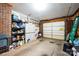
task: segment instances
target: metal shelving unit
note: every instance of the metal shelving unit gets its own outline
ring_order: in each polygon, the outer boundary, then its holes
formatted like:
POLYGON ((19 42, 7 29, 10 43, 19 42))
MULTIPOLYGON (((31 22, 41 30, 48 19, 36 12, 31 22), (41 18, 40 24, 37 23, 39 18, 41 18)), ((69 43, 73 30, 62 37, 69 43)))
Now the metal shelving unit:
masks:
POLYGON ((11 34, 12 38, 11 45, 14 44, 16 46, 20 46, 20 43, 24 42, 23 43, 22 45, 25 44, 25 26, 21 26, 26 23, 21 20, 20 21, 16 15, 12 15, 12 25, 11 34))

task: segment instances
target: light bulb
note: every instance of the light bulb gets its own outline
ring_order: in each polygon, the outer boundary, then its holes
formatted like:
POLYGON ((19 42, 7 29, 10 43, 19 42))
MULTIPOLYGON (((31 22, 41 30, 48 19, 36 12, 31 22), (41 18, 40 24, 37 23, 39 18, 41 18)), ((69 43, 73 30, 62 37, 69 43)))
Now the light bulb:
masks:
POLYGON ((34 9, 38 11, 42 11, 46 9, 47 5, 46 3, 33 3, 33 5, 34 9))

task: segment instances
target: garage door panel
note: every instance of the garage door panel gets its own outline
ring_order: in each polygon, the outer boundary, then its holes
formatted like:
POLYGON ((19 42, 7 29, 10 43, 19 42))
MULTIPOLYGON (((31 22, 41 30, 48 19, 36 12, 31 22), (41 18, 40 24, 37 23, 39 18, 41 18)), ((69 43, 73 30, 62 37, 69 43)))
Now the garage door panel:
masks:
POLYGON ((64 35, 53 35, 52 38, 62 40, 64 40, 64 35))
POLYGON ((51 33, 43 33, 44 36, 46 34, 51 35, 51 33))
POLYGON ((64 26, 65 25, 63 21, 61 22, 54 22, 53 21, 52 26, 56 27, 54 26, 64 26))
POLYGON ((43 37, 52 38, 52 36, 48 34, 44 34, 43 37))
POLYGON ((43 31, 43 33, 51 33, 53 31, 43 31))
POLYGON ((56 31, 54 32, 53 30, 52 34, 54 35, 55 34, 60 35, 64 35, 64 34, 63 30, 62 32, 60 31, 56 31))
POLYGON ((51 35, 63 35, 65 34, 58 33, 54 33, 51 35))
POLYGON ((56 30, 60 31, 64 31, 64 27, 60 26, 61 27, 54 27, 50 28, 54 31, 55 30, 58 31, 56 30))
POLYGON ((52 23, 44 23, 43 25, 44 27, 48 27, 51 26, 52 23))
POLYGON ((47 30, 48 32, 50 30, 51 32, 51 27, 46 27, 42 30, 45 31, 47 30))

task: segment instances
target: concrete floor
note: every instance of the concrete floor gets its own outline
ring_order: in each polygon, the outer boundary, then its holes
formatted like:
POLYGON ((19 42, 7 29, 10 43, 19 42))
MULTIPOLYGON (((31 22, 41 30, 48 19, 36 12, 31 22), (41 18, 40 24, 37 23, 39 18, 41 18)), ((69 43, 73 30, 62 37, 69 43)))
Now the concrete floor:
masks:
POLYGON ((17 52, 18 50, 15 50, 14 52, 5 53, 1 55, 8 55, 11 56, 12 53, 15 53, 15 54, 13 54, 14 56, 69 56, 67 53, 63 52, 62 48, 63 49, 63 44, 64 44, 64 41, 59 41, 59 40, 50 40, 50 39, 45 39, 45 38, 43 38, 44 40, 43 41, 40 41, 38 40, 34 44, 28 44, 28 46, 25 45, 25 46, 20 48, 19 52, 17 52), (16 52, 16 53, 15 52, 16 52))

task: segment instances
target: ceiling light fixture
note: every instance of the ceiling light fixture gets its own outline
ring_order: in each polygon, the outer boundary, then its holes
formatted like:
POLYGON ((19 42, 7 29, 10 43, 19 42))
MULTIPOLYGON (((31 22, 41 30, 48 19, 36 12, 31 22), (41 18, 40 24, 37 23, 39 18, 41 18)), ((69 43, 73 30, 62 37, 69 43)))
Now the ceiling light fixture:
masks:
POLYGON ((33 6, 35 10, 40 11, 44 11, 46 8, 47 7, 47 3, 33 3, 33 6))

